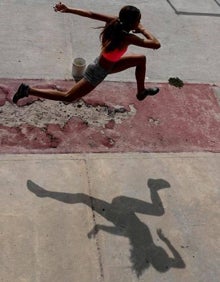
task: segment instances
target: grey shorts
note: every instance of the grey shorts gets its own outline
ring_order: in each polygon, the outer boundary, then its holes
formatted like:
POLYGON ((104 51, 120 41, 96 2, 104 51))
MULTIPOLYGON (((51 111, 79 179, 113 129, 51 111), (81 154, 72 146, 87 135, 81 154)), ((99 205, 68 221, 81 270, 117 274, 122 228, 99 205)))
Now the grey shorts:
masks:
POLYGON ((93 63, 89 64, 86 69, 84 74, 83 77, 94 86, 96 86, 104 80, 105 78, 109 73, 110 72, 106 70, 101 67, 98 62, 99 58, 96 58, 93 63))

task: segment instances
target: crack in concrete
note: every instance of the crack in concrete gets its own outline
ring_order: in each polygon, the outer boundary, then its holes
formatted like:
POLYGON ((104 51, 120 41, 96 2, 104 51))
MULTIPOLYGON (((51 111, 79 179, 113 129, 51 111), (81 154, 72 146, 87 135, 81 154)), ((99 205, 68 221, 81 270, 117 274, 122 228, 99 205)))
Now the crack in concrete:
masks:
MULTIPOLYGON (((91 183, 89 172, 89 170, 87 160, 84 160, 86 169, 86 173, 88 181, 88 186, 90 201, 91 201, 92 219, 94 227, 98 226, 97 225, 95 212, 92 194, 91 183)), ((97 236, 95 236, 95 241, 97 253, 98 258, 98 262, 100 271, 100 282, 103 282, 104 280, 104 269, 102 259, 101 249, 99 241, 97 236)))
POLYGON ((73 103, 68 103, 68 104, 61 102, 46 100, 37 100, 31 104, 19 107, 15 106, 8 102, 5 103, 4 106, 0 107, 0 124, 10 127, 17 127, 23 124, 27 124, 41 128, 43 128, 49 124, 58 124, 62 127, 73 117, 77 117, 90 126, 99 127, 104 127, 110 122, 114 121, 115 124, 119 124, 136 114, 136 110, 133 105, 129 105, 130 111, 121 106, 110 107, 106 105, 102 105, 94 106, 90 104, 86 104, 83 100, 73 103))

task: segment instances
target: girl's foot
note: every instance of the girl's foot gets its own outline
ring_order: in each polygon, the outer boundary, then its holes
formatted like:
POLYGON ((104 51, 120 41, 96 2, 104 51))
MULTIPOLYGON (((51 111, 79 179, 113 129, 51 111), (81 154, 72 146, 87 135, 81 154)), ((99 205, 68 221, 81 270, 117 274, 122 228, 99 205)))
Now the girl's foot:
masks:
POLYGON ((28 97, 29 93, 28 94, 29 90, 29 86, 25 84, 22 83, 19 87, 13 98, 13 103, 17 103, 19 99, 26 97, 28 97))
POLYGON ((48 191, 42 188, 30 180, 28 180, 27 183, 27 188, 37 196, 40 197, 47 197, 48 195, 48 191))
POLYGON ((157 87, 153 87, 155 88, 149 88, 145 89, 136 95, 137 99, 140 101, 144 100, 147 96, 152 96, 156 95, 159 91, 159 88, 157 87))
POLYGON ((148 186, 151 190, 152 187, 154 190, 164 189, 165 188, 169 188, 171 187, 169 183, 170 182, 165 181, 167 180, 161 179, 148 179, 148 186))

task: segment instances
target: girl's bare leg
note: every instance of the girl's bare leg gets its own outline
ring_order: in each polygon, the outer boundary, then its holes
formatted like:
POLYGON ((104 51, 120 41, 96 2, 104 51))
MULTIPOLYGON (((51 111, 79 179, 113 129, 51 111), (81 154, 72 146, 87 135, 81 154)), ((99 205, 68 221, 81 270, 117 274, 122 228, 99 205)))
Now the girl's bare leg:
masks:
POLYGON ((145 88, 145 84, 144 86, 145 81, 146 69, 146 56, 144 55, 129 55, 123 57, 117 62, 115 64, 111 72, 111 73, 115 73, 120 72, 127 69, 132 67, 136 67, 135 71, 135 75, 137 83, 137 91, 138 93, 144 90, 145 88))
POLYGON ((152 88, 145 88, 145 84, 146 64, 146 57, 143 55, 131 55, 129 56, 125 56, 120 59, 114 66, 111 73, 114 73, 122 71, 127 69, 131 67, 136 67, 135 72, 136 79, 137 83, 137 93, 136 98, 140 101, 144 100, 147 96, 152 96, 156 95, 159 91, 159 88, 156 87, 152 88))
POLYGON ((54 100, 71 102, 77 100, 86 95, 94 89, 95 87, 88 82, 88 81, 83 78, 77 83, 69 90, 65 92, 65 91, 54 90, 50 89, 40 89, 29 87, 29 91, 28 94, 47 99, 54 100))

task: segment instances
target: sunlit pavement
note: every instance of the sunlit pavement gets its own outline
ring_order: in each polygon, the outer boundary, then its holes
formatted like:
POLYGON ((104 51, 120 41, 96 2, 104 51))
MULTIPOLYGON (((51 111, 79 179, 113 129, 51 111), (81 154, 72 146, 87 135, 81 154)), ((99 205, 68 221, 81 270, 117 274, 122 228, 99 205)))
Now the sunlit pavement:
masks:
MULTIPOLYGON (((220 275, 219 230, 220 144, 219 69, 219 1, 195 1, 184 6, 178 1, 133 1, 142 10, 142 22, 160 39, 162 46, 158 51, 147 51, 148 63, 146 86, 158 85, 161 91, 154 97, 149 97, 143 102, 137 101, 133 69, 110 77, 87 97, 74 104, 66 104, 28 97, 15 105, 11 102, 15 90, 23 80, 33 86, 65 89, 72 86, 71 64, 74 57, 83 56, 89 64, 97 55, 100 44, 97 39, 100 30, 92 29, 100 24, 70 15, 55 14, 52 9, 54 1, 2 1, 0 5, 0 61, 0 176, 0 215, 1 281, 37 281, 41 282, 104 281, 184 281, 217 282, 220 275), (167 83, 169 77, 180 77, 184 82, 183 88, 175 88, 167 83)), ((115 14, 128 1, 79 1, 77 7, 115 14)), ((129 48, 129 52, 147 52, 138 48, 129 48)))

